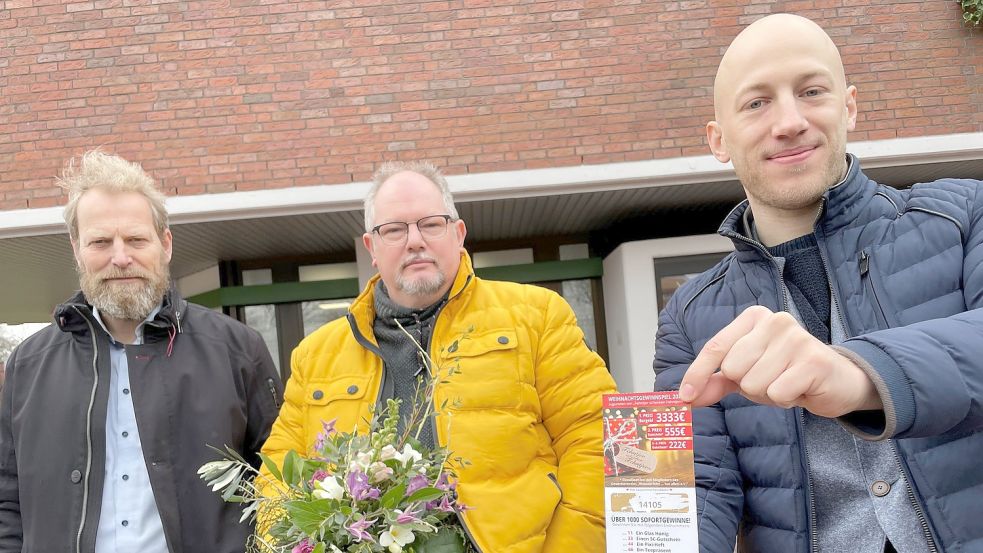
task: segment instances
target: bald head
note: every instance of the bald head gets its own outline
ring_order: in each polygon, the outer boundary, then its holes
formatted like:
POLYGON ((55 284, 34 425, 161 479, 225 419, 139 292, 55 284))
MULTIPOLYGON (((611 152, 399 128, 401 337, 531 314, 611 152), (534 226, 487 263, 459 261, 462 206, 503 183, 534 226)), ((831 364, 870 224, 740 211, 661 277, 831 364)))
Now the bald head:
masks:
POLYGON ((748 196, 760 235, 770 217, 778 229, 789 228, 788 221, 801 222, 805 233, 810 229, 816 213, 815 208, 824 192, 845 176, 847 165, 845 152, 847 133, 855 127, 857 111, 855 86, 847 86, 842 61, 834 43, 820 27, 808 19, 790 14, 777 14, 760 19, 743 30, 732 42, 720 63, 714 84, 715 119, 706 125, 708 144, 713 155, 723 163, 731 162, 748 196))
POLYGON ((825 31, 813 21, 794 14, 774 14, 755 21, 738 34, 726 51, 720 63, 714 82, 714 95, 715 117, 719 122, 727 111, 720 109, 729 106, 743 92, 742 87, 755 86, 754 82, 748 82, 746 77, 758 67, 762 60, 774 59, 779 54, 788 59, 819 64, 816 70, 828 72, 838 86, 845 89, 846 82, 842 61, 837 47, 825 31))

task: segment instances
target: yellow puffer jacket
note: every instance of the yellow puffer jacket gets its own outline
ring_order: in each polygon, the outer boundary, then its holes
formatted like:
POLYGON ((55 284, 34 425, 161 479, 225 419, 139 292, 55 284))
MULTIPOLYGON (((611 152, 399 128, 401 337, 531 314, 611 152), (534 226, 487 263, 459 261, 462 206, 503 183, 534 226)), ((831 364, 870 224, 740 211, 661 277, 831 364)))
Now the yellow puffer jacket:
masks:
MULTIPOLYGON (((440 368, 458 363, 460 371, 435 389, 435 406, 445 402, 450 415, 437 417, 438 441, 472 464, 457 469, 460 501, 474 508, 462 514, 466 527, 476 544, 484 553, 589 552, 604 551, 601 394, 615 392, 615 384, 600 358, 586 346, 570 306, 557 294, 541 287, 477 279, 467 254, 462 252, 462 262, 447 303, 436 319, 430 354, 440 368)), ((337 419, 338 430, 363 428, 371 406, 378 401, 384 372, 372 332, 375 276, 351 306, 349 318, 333 321, 305 338, 292 354, 292 373, 286 387, 285 401, 263 451, 279 464, 287 451, 309 452, 323 420, 337 419)))

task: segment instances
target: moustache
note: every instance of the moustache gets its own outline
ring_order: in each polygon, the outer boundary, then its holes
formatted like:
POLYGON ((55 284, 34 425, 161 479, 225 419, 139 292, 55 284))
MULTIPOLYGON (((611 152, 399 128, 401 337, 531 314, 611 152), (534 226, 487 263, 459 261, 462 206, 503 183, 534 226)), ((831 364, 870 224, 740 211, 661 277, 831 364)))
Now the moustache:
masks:
POLYGON ((436 259, 430 255, 424 254, 414 254, 404 260, 403 261, 400 266, 400 270, 405 269, 409 265, 413 263, 421 261, 425 261, 433 263, 436 265, 436 259))
POLYGON ((100 280, 105 283, 115 279, 135 278, 144 280, 148 279, 147 275, 139 272, 129 271, 121 271, 115 270, 101 276, 100 280))

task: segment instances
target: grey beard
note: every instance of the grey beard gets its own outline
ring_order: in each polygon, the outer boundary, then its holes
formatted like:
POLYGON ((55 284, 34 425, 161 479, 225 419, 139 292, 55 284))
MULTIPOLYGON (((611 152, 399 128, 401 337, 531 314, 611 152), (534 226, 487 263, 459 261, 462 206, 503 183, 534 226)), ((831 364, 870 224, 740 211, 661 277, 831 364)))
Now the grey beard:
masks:
POLYGON ((402 292, 410 296, 429 296, 438 293, 446 282, 446 278, 442 272, 438 272, 433 278, 412 280, 405 280, 401 273, 396 276, 396 287, 402 292))
POLYGON ((137 287, 100 282, 98 278, 85 274, 80 275, 80 286, 89 303, 103 313, 115 319, 123 320, 142 321, 161 303, 163 297, 170 285, 169 271, 165 267, 160 275, 151 275, 142 285, 137 287))

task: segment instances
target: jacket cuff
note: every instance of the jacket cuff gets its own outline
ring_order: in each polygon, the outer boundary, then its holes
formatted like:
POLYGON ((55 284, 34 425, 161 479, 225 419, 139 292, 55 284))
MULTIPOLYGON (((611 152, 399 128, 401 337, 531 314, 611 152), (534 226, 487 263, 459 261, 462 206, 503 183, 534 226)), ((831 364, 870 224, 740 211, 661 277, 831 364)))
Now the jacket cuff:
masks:
POLYGON ((914 425, 915 409, 914 396, 906 376, 899 365, 880 348, 864 340, 849 340, 833 348, 839 353, 849 359, 862 369, 871 380, 883 403, 883 411, 859 411, 842 416, 837 419, 845 429, 864 439, 873 441, 891 438, 909 430, 914 425))

